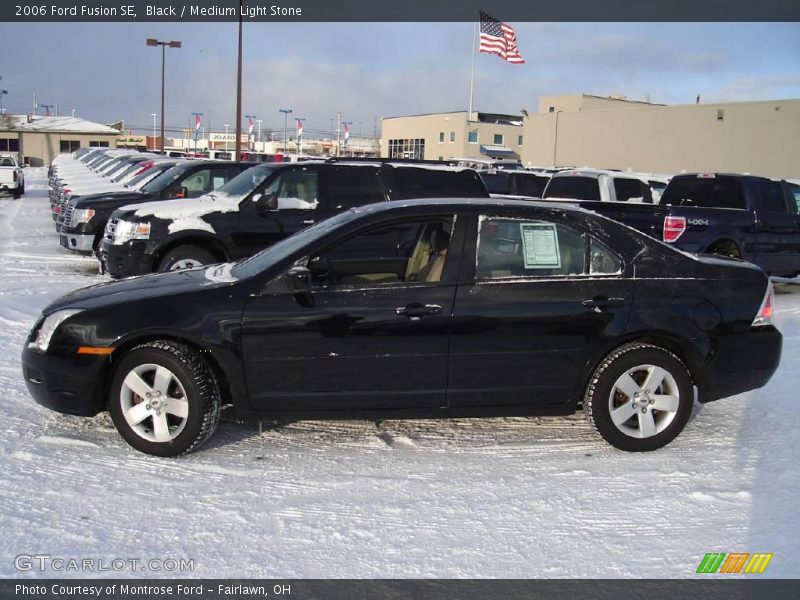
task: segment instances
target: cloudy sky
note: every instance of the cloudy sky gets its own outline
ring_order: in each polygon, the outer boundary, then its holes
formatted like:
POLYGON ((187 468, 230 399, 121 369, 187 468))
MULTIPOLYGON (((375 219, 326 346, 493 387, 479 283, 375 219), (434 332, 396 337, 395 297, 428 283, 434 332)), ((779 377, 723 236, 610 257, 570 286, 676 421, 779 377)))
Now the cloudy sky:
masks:
MULTIPOLYGON (((699 93, 703 102, 800 98, 800 23, 727 23, 723 24, 661 23, 513 23, 525 65, 511 65, 490 54, 475 57, 476 86, 475 109, 516 114, 521 109, 536 111, 540 95, 581 92, 673 104, 693 103, 699 93)), ((292 108, 296 116, 306 117, 306 130, 328 131, 340 110, 355 133, 371 134, 380 117, 467 109, 473 23, 245 23, 243 112, 258 115, 264 128, 283 129, 282 107, 292 108)), ((102 23, 20 24, 2 23, 0 86, 8 91, 3 103, 9 112, 30 112, 34 91, 41 104, 58 104, 61 112, 104 123, 124 119, 127 126, 140 131, 152 130, 152 113, 160 111, 160 49, 145 47, 146 37, 182 40, 183 48, 167 51, 167 127, 188 127, 192 112, 203 112, 215 131, 235 122, 236 23, 102 23)))

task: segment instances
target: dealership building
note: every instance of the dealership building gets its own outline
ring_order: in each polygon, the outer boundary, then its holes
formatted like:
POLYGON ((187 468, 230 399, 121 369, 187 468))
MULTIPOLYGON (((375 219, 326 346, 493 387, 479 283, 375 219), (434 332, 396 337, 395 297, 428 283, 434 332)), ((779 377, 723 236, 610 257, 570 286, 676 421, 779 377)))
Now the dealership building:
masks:
POLYGON ((567 165, 661 173, 696 172, 736 172, 786 178, 800 178, 800 99, 705 104, 665 105, 630 100, 620 97, 603 97, 585 94, 540 97, 538 112, 521 111, 517 116, 474 112, 469 119, 466 111, 387 118, 383 120, 381 151, 383 157, 436 159, 510 157, 532 166, 567 165))
POLYGON ((49 165, 54 157, 63 152, 70 152, 82 147, 116 147, 116 138, 121 134, 119 129, 85 120, 77 117, 64 116, 15 115, 5 114, 0 116, 0 152, 16 152, 25 163, 31 166, 49 165))

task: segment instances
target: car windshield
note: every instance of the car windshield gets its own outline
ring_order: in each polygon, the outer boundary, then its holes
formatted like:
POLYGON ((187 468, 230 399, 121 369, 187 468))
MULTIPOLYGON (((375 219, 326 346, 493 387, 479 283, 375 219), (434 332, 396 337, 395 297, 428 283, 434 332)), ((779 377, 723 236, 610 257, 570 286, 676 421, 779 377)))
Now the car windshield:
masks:
POLYGON ((275 165, 257 165, 244 171, 229 181, 216 192, 222 193, 235 198, 242 198, 251 192, 267 178, 276 169, 275 165))
POLYGON ((187 163, 187 164, 175 167, 166 171, 144 186, 141 190, 144 194, 160 193, 171 184, 179 179, 189 170, 196 166, 196 163, 187 163))
POLYGON ((125 187, 135 187, 144 181, 153 178, 174 165, 170 163, 162 165, 157 164, 137 175, 127 182, 125 187))
POLYGON ((232 274, 238 278, 248 278, 287 258, 310 243, 356 217, 359 209, 352 209, 322 221, 282 240, 262 251, 244 260, 236 265, 232 274))

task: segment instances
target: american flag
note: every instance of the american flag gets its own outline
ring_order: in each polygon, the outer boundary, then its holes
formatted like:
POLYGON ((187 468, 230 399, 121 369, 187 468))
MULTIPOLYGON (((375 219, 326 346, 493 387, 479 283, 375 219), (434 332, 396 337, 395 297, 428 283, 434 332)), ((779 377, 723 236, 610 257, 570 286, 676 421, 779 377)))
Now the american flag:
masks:
POLYGON ((495 19, 484 12, 480 10, 480 37, 479 52, 494 54, 509 62, 515 64, 524 64, 524 59, 520 56, 514 31, 512 27, 495 19))
POLYGON ((201 117, 199 114, 195 114, 195 131, 196 133, 199 129, 201 124, 201 117))

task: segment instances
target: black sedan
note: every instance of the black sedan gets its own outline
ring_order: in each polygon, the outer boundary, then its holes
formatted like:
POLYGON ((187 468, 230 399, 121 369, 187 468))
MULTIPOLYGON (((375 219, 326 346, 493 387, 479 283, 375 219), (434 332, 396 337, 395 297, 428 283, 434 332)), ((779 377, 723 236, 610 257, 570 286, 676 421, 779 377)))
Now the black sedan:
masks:
POLYGON ((704 403, 765 385, 779 365, 783 337, 772 324, 772 287, 761 269, 735 259, 686 255, 627 227, 581 209, 533 202, 480 200, 393 201, 354 209, 315 225, 243 261, 128 279, 75 291, 48 306, 32 330, 22 356, 25 382, 36 401, 59 412, 89 416, 108 409, 120 434, 137 450, 166 457, 194 450, 212 437, 222 404, 232 404, 239 419, 357 418, 570 414, 582 406, 592 425, 612 446, 629 451, 655 450, 675 438, 689 419, 695 395, 704 403))

